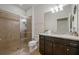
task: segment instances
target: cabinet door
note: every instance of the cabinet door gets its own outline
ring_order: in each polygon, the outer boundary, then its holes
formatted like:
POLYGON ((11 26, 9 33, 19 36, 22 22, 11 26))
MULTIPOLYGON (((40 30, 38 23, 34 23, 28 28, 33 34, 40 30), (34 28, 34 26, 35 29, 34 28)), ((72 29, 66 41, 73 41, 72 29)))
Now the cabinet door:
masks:
POLYGON ((57 55, 66 55, 66 46, 65 46, 62 44, 58 44, 56 43, 54 47, 54 54, 57 55))
POLYGON ((45 54, 48 55, 52 55, 53 53, 53 42, 52 42, 50 37, 44 37, 46 38, 45 41, 45 54))
POLYGON ((45 49, 44 44, 44 38, 45 40, 44 36, 40 35, 39 38, 40 38, 39 41, 39 52, 42 54, 44 54, 44 47, 45 49))
POLYGON ((52 42, 48 41, 50 40, 45 40, 45 54, 48 55, 54 54, 53 53, 53 51, 52 42))
POLYGON ((66 55, 66 47, 65 44, 66 46, 66 41, 62 39, 58 38, 53 38, 55 39, 54 44, 54 54, 57 55, 66 55))

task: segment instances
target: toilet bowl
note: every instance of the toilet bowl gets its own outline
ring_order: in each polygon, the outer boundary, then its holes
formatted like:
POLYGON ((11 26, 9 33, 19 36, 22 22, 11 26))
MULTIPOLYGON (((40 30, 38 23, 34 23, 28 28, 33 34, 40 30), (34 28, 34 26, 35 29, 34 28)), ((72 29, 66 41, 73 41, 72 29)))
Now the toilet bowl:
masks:
POLYGON ((30 41, 29 41, 28 45, 29 49, 30 54, 31 53, 37 49, 38 45, 38 41, 34 40, 30 41))

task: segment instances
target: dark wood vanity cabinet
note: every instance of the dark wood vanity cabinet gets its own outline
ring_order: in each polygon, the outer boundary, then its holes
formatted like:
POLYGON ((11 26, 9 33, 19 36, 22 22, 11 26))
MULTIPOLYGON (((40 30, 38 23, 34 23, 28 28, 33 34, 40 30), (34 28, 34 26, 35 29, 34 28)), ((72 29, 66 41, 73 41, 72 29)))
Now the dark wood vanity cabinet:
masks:
POLYGON ((39 41, 39 52, 44 55, 79 55, 79 41, 72 40, 59 38, 52 37, 40 35, 39 38, 40 38, 39 41))

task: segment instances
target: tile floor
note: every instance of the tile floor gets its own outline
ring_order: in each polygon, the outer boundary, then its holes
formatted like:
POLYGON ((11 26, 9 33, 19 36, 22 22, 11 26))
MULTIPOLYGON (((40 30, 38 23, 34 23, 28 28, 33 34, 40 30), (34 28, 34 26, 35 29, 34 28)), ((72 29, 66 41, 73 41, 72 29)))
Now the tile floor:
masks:
POLYGON ((40 55, 38 47, 35 51, 34 51, 31 53, 29 52, 29 48, 27 47, 25 48, 24 48, 20 50, 18 50, 18 51, 11 54, 12 55, 40 55))

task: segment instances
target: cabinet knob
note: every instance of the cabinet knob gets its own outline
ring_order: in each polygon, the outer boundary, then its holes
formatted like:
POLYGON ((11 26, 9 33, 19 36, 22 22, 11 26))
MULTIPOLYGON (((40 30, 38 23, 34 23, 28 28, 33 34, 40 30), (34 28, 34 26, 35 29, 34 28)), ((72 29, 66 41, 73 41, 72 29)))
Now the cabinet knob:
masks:
POLYGON ((63 44, 66 45, 68 44, 63 44))
POLYGON ((68 51, 69 51, 68 47, 67 50, 68 51))

